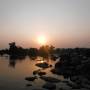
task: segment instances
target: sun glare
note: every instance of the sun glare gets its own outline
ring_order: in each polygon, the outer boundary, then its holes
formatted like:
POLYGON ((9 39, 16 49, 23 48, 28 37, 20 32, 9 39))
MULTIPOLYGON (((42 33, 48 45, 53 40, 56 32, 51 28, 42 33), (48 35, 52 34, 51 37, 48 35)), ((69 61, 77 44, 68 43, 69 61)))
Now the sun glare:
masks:
POLYGON ((39 36, 38 39, 38 43, 42 45, 45 45, 47 41, 46 42, 46 37, 44 36, 39 36))

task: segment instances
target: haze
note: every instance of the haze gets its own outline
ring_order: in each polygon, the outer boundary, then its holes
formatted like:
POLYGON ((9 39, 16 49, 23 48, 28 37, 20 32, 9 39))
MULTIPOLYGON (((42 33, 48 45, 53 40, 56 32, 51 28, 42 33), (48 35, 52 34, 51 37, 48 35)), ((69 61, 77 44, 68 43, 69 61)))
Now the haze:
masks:
POLYGON ((45 35, 47 38, 47 44, 53 45, 56 47, 64 48, 71 47, 90 47, 90 0, 0 0, 0 48, 6 48, 8 47, 8 43, 11 42, 15 41, 17 44, 18 45, 25 47, 39 47, 39 45, 36 40, 40 35, 45 35))

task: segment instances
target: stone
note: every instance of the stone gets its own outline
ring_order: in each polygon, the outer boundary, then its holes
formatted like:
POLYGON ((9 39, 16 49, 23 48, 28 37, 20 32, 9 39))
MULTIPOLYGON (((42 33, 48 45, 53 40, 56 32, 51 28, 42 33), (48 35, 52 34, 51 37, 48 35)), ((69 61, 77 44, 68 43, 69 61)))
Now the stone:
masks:
POLYGON ((33 80, 37 79, 36 75, 35 77, 26 77, 25 80, 30 81, 35 81, 33 80))
POLYGON ((40 69, 33 71, 33 75, 35 75, 39 73, 40 71, 40 69))
POLYGON ((34 90, 45 90, 43 89, 39 88, 41 89, 37 88, 35 89, 31 89, 34 90))
POLYGON ((83 82, 82 87, 90 90, 90 84, 86 84, 84 83, 83 82))
POLYGON ((28 87, 32 86, 32 84, 26 84, 27 88, 28 87))
POLYGON ((47 84, 43 85, 43 88, 51 90, 55 90, 56 89, 56 85, 51 83, 45 83, 47 84))
POLYGON ((72 82, 68 82, 67 85, 71 87, 73 88, 71 89, 80 89, 81 87, 81 86, 77 84, 72 82))
POLYGON ((41 68, 49 68, 49 67, 48 63, 44 62, 45 63, 38 63, 35 65, 41 68))
POLYGON ((46 72, 40 72, 42 71, 38 72, 38 75, 43 76, 41 75, 46 75, 46 72))
POLYGON ((59 83, 61 81, 58 79, 53 77, 41 76, 40 78, 46 81, 54 83, 59 83))

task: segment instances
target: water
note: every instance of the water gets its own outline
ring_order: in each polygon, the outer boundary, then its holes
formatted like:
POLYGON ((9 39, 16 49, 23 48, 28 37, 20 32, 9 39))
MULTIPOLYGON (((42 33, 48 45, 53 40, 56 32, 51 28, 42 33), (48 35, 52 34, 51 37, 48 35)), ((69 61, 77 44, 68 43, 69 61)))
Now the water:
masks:
MULTIPOLYGON (((0 57, 0 90, 32 90, 34 88, 41 88, 42 86, 45 82, 46 81, 44 81, 39 78, 37 79, 33 82, 29 82, 25 80, 25 77, 32 76, 33 76, 33 71, 38 70, 36 69, 41 69, 38 67, 34 65, 39 62, 37 60, 33 60, 28 57, 27 57, 23 59, 10 60, 9 56, 3 56, 5 57, 0 57), (28 87, 26 85, 28 84, 32 84, 32 86, 28 87)), ((61 76, 55 75, 50 72, 50 70, 54 67, 55 62, 56 61, 50 60, 49 59, 48 63, 53 65, 53 67, 51 68, 49 68, 42 71, 44 71, 48 74, 45 75, 49 76, 53 76, 59 79, 64 79, 63 76, 61 76)))

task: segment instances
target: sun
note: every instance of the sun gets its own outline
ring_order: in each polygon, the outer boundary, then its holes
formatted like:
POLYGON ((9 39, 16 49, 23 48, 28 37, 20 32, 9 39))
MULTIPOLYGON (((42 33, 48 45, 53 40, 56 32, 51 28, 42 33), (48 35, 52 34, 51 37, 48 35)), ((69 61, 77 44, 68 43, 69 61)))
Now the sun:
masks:
POLYGON ((38 43, 41 45, 45 45, 47 41, 45 36, 43 35, 42 35, 38 37, 38 43))

